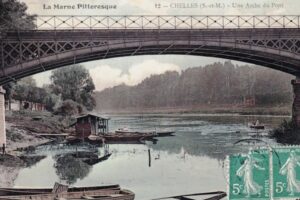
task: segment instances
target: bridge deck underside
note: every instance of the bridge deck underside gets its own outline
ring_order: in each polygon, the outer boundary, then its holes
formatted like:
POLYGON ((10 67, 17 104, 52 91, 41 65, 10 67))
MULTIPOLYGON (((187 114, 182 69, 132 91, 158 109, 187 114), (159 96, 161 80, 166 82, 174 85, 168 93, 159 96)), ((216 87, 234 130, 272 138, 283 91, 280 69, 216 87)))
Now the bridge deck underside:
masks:
POLYGON ((157 55, 172 54, 204 56, 223 58, 251 63, 279 70, 296 75, 300 74, 300 33, 299 29, 231 29, 224 30, 75 30, 45 31, 26 31, 18 33, 8 33, 6 37, 1 41, 1 58, 0 85, 10 81, 47 70, 53 69, 71 64, 110 58, 143 55, 157 55))

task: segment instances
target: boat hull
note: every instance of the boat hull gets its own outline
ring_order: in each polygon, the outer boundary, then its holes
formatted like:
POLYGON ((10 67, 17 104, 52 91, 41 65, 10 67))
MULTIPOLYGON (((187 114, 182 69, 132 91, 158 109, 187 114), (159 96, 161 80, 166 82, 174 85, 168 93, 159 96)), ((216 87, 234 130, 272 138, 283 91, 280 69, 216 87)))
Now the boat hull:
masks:
POLYGON ((68 200, 75 199, 83 199, 106 200, 134 200, 135 194, 128 190, 123 190, 117 185, 111 185, 113 186, 99 187, 92 187, 70 188, 66 192, 54 193, 53 194, 52 189, 48 188, 36 189, 30 189, 22 188, 18 189, 12 188, 13 189, 7 188, 0 188, 0 200, 17 200, 15 199, 22 200, 33 200, 31 199, 40 200, 45 200, 64 199, 68 200))
POLYGON ((170 131, 167 131, 163 132, 156 132, 156 137, 163 137, 174 136, 174 133, 176 132, 170 131))
POLYGON ((104 135, 105 140, 109 142, 112 141, 135 141, 148 140, 153 139, 154 135, 152 134, 134 134, 128 133, 130 134, 126 133, 128 134, 110 134, 104 135))
POLYGON ((261 129, 259 130, 265 129, 265 126, 263 125, 250 125, 250 128, 255 129, 261 129))

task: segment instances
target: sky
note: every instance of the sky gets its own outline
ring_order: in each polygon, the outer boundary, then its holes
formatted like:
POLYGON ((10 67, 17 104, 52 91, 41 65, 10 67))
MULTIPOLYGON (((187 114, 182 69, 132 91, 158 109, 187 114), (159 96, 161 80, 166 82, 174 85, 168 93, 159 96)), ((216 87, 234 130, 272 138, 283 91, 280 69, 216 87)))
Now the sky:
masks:
MULTIPOLYGON (((300 0, 205 0, 115 0, 19 0, 26 3, 30 14, 45 15, 299 15, 300 11, 300 0), (54 5, 58 5, 63 6, 78 6, 78 4, 103 5, 116 5, 116 9, 105 10, 87 9, 67 9, 63 10, 54 9, 54 5), (221 5, 221 8, 209 8, 208 1, 210 5, 221 5), (198 8, 190 8, 194 4, 198 4, 198 8), (157 4, 160 4, 160 8, 157 8, 157 4), (207 5, 204 9, 201 5, 207 5)), ((95 84, 97 90, 101 90, 108 87, 112 87, 124 83, 128 85, 135 85, 139 83, 144 79, 154 74, 160 74, 170 70, 179 72, 190 67, 194 67, 203 66, 215 62, 224 62, 224 59, 195 56, 161 55, 155 56, 137 56, 107 59, 83 63, 81 64, 89 70, 95 84)), ((48 71, 34 75, 39 87, 50 82, 49 77, 52 71, 48 71)), ((233 62, 236 64, 242 64, 238 62, 233 62)))

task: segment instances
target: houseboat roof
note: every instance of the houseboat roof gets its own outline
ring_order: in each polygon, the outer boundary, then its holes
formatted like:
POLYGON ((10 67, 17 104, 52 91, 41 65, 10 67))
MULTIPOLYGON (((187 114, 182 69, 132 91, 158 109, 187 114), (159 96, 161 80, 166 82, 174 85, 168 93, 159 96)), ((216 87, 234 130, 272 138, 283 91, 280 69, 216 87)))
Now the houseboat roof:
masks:
POLYGON ((93 113, 87 113, 76 117, 76 119, 84 118, 90 116, 96 117, 102 119, 109 120, 110 118, 103 116, 99 115, 101 114, 93 113))

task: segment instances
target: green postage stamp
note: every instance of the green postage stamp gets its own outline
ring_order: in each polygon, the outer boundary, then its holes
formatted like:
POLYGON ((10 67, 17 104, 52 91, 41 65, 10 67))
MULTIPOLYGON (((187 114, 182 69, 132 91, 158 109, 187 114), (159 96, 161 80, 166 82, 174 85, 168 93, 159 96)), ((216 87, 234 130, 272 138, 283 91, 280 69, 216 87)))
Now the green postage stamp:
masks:
POLYGON ((273 199, 300 199, 300 147, 279 147, 274 149, 272 152, 272 173, 273 195, 273 199))
POLYGON ((242 155, 233 155, 229 156, 229 191, 228 189, 229 200, 253 199, 254 200, 284 200, 291 199, 295 200, 300 199, 300 146, 283 146, 281 147, 277 147, 266 149, 251 150, 248 154, 242 155))
POLYGON ((270 200, 270 166, 269 151, 266 149, 261 149, 259 150, 255 150, 249 151, 249 153, 245 155, 231 155, 229 158, 229 199, 232 200, 250 199, 263 200, 270 200))

